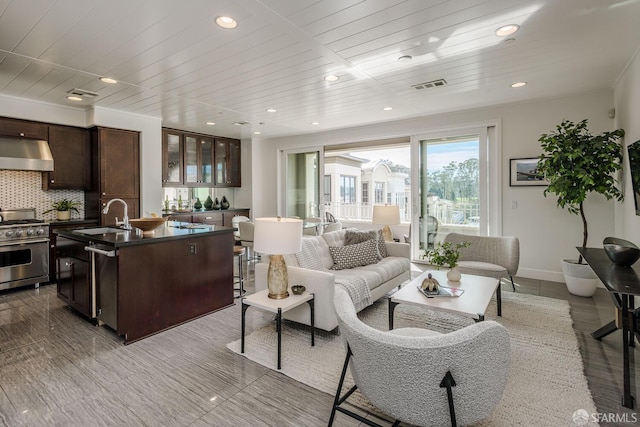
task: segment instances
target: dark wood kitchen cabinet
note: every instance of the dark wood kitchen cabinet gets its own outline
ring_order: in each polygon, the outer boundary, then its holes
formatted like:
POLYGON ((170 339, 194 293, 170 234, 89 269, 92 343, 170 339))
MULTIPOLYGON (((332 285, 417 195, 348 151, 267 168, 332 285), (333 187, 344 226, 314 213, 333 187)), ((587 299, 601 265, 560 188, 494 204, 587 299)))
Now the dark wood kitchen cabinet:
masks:
POLYGON ((2 117, 0 117, 0 135, 15 137, 21 137, 33 139, 48 140, 48 125, 45 123, 2 117))
POLYGON ((62 229, 72 229, 84 227, 90 227, 97 226, 98 222, 94 221, 81 220, 79 221, 72 220, 70 221, 58 222, 54 221, 49 224, 50 253, 49 264, 49 272, 50 282, 56 282, 57 280, 58 265, 57 258, 57 240, 58 236, 54 231, 62 229))
POLYGON ((57 258, 56 256, 57 268, 57 296, 72 308, 88 318, 92 318, 91 307, 92 300, 91 283, 91 277, 89 265, 89 253, 84 250, 86 244, 58 236, 56 244, 57 258))
POLYGON ((44 190, 57 189, 89 189, 91 184, 91 169, 90 135, 88 129, 66 126, 50 125, 48 141, 54 161, 54 171, 42 173, 42 186, 44 190))
POLYGON ((241 186, 240 140, 225 138, 219 138, 214 136, 163 128, 162 159, 162 186, 167 187, 237 187, 241 186))
POLYGON ((99 219, 101 225, 114 225, 116 216, 121 222, 124 212, 123 204, 117 202, 112 204, 107 215, 103 214, 102 211, 109 201, 115 198, 121 199, 127 203, 129 219, 139 217, 139 199, 140 163, 139 132, 101 127, 93 127, 91 131, 92 175, 92 182, 90 191, 85 192, 86 212, 86 217, 99 219))
POLYGON ((214 174, 216 187, 241 187, 241 153, 239 140, 222 138, 215 138, 215 169, 214 174))

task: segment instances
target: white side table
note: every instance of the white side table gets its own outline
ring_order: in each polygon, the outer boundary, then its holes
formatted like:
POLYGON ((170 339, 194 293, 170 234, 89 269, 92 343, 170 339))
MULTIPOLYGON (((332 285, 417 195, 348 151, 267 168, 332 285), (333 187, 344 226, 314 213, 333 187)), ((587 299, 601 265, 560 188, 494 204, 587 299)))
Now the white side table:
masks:
POLYGON ((241 353, 244 353, 245 341, 245 313, 250 305, 258 309, 276 314, 278 344, 277 359, 277 369, 281 369, 281 329, 282 313, 299 306, 304 303, 308 303, 310 308, 311 334, 311 346, 314 346, 315 335, 314 302, 314 294, 306 292, 300 295, 296 295, 289 291, 290 296, 283 299, 274 299, 268 298, 268 289, 250 295, 241 299, 242 307, 241 330, 241 353))

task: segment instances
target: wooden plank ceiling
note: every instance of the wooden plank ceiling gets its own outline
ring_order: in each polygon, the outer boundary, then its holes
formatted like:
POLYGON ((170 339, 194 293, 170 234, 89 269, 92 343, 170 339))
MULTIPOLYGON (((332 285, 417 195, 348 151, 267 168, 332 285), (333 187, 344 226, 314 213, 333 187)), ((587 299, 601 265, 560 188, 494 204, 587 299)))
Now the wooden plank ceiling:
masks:
POLYGON ((490 105, 582 92, 612 86, 640 44, 640 1, 636 0, 268 0, 0 0, 0 94, 83 108, 96 106, 163 118, 162 125, 232 137, 251 137, 255 131, 266 137, 300 134, 490 105), (231 31, 214 25, 214 18, 225 14, 234 17, 239 25, 231 31), (99 95, 75 103, 65 98, 76 87, 99 95), (512 36, 498 37, 493 32, 504 24, 520 24, 520 30, 512 36), (443 78, 447 85, 417 90, 413 85, 443 78), (119 83, 110 85, 97 80, 101 76, 114 77, 119 83), (323 80, 328 73, 341 77, 333 83, 323 80), (514 89, 509 84, 526 80, 526 87, 514 89), (412 56, 410 61, 398 61, 399 56, 412 56))

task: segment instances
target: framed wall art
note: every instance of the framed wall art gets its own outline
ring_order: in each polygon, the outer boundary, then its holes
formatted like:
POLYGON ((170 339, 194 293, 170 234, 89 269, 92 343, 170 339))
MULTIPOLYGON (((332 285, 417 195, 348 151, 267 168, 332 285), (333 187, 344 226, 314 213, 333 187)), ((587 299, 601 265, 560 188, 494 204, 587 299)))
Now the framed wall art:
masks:
POLYGON ((510 159, 510 186, 545 186, 549 184, 539 172, 537 166, 540 158, 535 157, 533 158, 528 158, 510 159))

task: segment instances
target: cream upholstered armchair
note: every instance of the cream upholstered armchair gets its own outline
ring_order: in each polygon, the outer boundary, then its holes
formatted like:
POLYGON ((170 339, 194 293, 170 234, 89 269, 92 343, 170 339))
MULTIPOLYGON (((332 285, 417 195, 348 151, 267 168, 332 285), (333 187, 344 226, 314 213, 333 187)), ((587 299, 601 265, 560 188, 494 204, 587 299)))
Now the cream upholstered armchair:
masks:
POLYGON ((333 423, 336 411, 346 414, 368 425, 378 425, 342 406, 343 402, 357 389, 375 406, 397 421, 423 426, 468 425, 488 417, 501 399, 507 380, 511 360, 510 338, 506 329, 494 321, 483 321, 453 332, 445 334, 418 328, 405 328, 388 331, 382 331, 372 328, 360 321, 349 296, 345 290, 336 287, 334 301, 341 335, 346 341, 347 355, 338 386, 328 426, 333 423), (349 366, 356 385, 341 396, 342 385, 349 366))
POLYGON ((499 280, 504 277, 509 277, 514 291, 515 287, 513 277, 517 272, 519 265, 519 239, 513 236, 495 237, 459 234, 460 233, 449 233, 444 240, 446 242, 459 243, 465 241, 471 244, 467 247, 461 249, 458 264, 459 270, 463 273, 495 278, 499 280))

